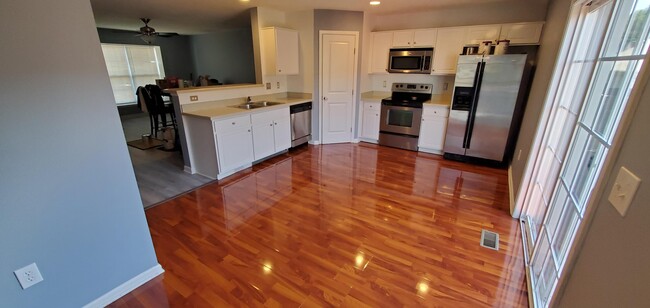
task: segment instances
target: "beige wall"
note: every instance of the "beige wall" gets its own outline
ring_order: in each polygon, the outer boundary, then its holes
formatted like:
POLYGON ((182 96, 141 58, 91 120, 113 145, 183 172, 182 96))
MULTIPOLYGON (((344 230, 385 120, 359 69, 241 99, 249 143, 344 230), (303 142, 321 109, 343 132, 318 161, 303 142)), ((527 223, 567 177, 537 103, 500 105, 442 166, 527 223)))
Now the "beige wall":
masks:
POLYGON ((300 74, 295 76, 288 76, 287 81, 287 91, 293 92, 313 93, 314 87, 314 10, 291 12, 286 13, 286 23, 288 28, 299 30, 299 50, 300 61, 299 59, 300 74))
POLYGON ((553 0, 549 5, 546 21, 544 27, 538 52, 538 62, 526 107, 515 149, 513 160, 511 164, 512 184, 511 190, 516 194, 519 190, 531 149, 532 142, 535 136, 550 82, 556 62, 557 54, 561 44, 572 0, 553 0))

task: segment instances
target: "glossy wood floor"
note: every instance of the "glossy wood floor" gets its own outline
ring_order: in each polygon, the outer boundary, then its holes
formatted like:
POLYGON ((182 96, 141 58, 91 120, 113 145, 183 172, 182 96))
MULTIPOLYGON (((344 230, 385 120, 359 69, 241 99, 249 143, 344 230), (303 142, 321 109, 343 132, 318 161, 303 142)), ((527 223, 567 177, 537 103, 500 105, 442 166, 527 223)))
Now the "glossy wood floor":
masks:
POLYGON ((231 307, 309 307, 332 306, 357 307, 513 307, 528 306, 519 224, 508 215, 507 171, 446 161, 437 156, 372 145, 341 144, 305 147, 272 159, 219 183, 209 184, 146 211, 157 255, 165 273, 115 302, 113 307, 231 307), (500 250, 496 251, 478 246, 482 228, 500 233, 500 250))

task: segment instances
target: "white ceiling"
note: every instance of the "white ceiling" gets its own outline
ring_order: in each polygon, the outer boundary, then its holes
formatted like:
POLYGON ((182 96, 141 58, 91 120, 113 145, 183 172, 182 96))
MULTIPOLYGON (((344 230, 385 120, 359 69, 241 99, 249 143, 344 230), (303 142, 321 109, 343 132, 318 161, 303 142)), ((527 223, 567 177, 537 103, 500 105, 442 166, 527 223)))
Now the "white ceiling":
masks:
MULTIPOLYGON (((381 6, 369 6, 369 0, 250 0, 246 2, 237 0, 91 0, 97 27, 128 30, 136 30, 143 25, 139 18, 144 17, 151 18, 150 26, 155 28, 159 32, 177 32, 183 34, 195 34, 211 32, 219 29, 231 27, 241 27, 250 23, 248 9, 255 7, 267 7, 289 12, 316 9, 325 9, 359 11, 364 11, 380 15, 385 14, 411 12, 447 7, 496 2, 507 2, 513 0, 382 0, 381 6)), ((525 2, 534 2, 540 0, 518 0, 525 2)))

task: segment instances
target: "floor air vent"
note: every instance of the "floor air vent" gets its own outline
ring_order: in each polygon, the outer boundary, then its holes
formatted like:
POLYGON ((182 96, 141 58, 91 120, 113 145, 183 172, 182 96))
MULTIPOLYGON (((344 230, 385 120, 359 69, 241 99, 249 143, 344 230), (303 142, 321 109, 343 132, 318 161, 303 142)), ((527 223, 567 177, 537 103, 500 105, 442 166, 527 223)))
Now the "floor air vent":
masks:
POLYGON ((499 234, 497 233, 485 230, 482 230, 480 244, 483 247, 490 248, 488 249, 498 250, 499 248, 499 234))

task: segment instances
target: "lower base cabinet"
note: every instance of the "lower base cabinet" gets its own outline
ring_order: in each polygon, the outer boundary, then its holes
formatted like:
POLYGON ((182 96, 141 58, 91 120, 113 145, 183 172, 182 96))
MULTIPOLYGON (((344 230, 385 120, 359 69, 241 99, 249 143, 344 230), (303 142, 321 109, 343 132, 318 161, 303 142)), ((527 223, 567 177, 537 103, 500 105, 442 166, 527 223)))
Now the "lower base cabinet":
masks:
POLYGON ((362 107, 361 126, 360 139, 368 142, 377 143, 379 135, 380 123, 380 113, 381 103, 375 102, 362 102, 362 107))
POLYGON ((437 154, 442 154, 443 150, 449 112, 449 108, 445 106, 424 106, 418 146, 418 150, 420 151, 437 154))
POLYGON ((213 126, 218 166, 217 178, 220 179, 250 165, 254 162, 288 149, 291 143, 289 107, 227 119, 213 121, 213 126))

